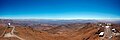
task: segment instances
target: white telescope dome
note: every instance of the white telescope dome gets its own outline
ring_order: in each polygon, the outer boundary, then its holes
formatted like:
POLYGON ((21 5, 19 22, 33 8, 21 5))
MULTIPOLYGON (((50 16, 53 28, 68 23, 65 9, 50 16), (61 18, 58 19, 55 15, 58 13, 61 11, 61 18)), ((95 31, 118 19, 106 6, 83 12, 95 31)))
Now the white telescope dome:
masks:
POLYGON ((11 25, 9 22, 8 25, 11 25))
POLYGON ((104 27, 109 28, 111 26, 106 26, 104 27))
POLYGON ((111 29, 114 30, 116 29, 111 29))
POLYGON ((98 35, 104 35, 104 32, 102 32, 98 35))

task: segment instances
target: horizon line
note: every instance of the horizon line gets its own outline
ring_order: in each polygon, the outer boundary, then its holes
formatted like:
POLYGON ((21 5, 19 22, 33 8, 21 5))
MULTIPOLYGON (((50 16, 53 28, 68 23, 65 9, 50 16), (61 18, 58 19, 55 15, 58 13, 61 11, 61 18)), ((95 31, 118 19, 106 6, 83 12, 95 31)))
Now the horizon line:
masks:
POLYGON ((40 19, 53 20, 77 20, 81 19, 86 20, 110 20, 108 19, 113 20, 120 20, 120 18, 0 18, 1 19, 40 19))

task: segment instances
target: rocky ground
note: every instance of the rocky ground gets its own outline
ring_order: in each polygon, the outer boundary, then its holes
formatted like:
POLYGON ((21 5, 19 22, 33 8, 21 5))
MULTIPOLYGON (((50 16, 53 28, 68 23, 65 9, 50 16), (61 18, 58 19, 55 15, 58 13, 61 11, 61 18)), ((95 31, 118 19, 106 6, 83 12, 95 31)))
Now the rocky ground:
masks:
MULTIPOLYGON (((61 25, 53 27, 54 26, 51 27, 47 26, 45 30, 45 28, 41 28, 43 29, 41 30, 40 31, 41 27, 39 28, 40 27, 35 28, 28 26, 29 27, 19 26, 15 26, 16 28, 15 27, 15 32, 14 33, 18 36, 26 40, 99 40, 100 38, 98 34, 101 30, 102 31, 104 30, 96 24, 94 23, 88 23, 84 24, 74 23, 75 24, 71 24, 61 25)), ((1 36, 5 29, 6 29, 5 33, 10 32, 11 28, 6 28, 6 26, 2 24, 0 26, 0 34, 1 36)), ((0 40, 21 40, 15 37, 11 37, 7 38, 8 37, 3 37, 4 35, 0 37, 0 40)), ((112 26, 112 27, 117 29, 119 33, 120 31, 120 25, 116 24, 115 24, 113 25, 112 26)), ((120 35, 116 36, 114 36, 113 35, 112 40, 120 40, 120 35)))

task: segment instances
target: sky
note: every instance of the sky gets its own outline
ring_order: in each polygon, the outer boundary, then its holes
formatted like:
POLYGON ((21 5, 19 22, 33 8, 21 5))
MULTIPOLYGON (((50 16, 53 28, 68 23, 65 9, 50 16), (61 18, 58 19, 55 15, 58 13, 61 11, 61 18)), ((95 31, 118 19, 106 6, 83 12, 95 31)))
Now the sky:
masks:
POLYGON ((120 18, 120 0, 0 0, 0 18, 7 19, 105 19, 109 18, 111 19, 116 18, 120 18))

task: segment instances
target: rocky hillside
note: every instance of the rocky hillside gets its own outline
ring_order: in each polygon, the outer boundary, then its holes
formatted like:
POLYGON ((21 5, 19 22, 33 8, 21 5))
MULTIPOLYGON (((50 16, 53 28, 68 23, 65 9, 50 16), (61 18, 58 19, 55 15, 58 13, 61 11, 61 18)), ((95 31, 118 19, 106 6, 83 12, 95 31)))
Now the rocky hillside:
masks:
MULTIPOLYGON (((77 24, 72 24, 60 25, 56 27, 50 27, 49 30, 47 26, 46 28, 48 29, 44 30, 37 30, 42 28, 37 27, 37 28, 38 29, 30 27, 19 26, 15 26, 16 28, 15 29, 15 33, 14 31, 15 35, 16 35, 26 40, 99 40, 100 39, 98 34, 96 33, 103 30, 99 30, 103 28, 100 27, 96 24, 86 23, 88 24, 79 24, 75 23, 77 24)), ((3 25, 0 25, 0 34, 1 36, 5 29, 6 29, 5 33, 10 32, 11 28, 7 28, 3 25)), ((0 40, 21 40, 15 37, 11 37, 7 38, 8 37, 3 37, 4 35, 0 37, 0 40)), ((115 40, 120 40, 119 37, 120 39, 120 36, 115 36, 111 39, 115 40)), ((120 32, 119 28, 120 26, 119 25, 115 25, 115 28, 119 30, 120 32)))

